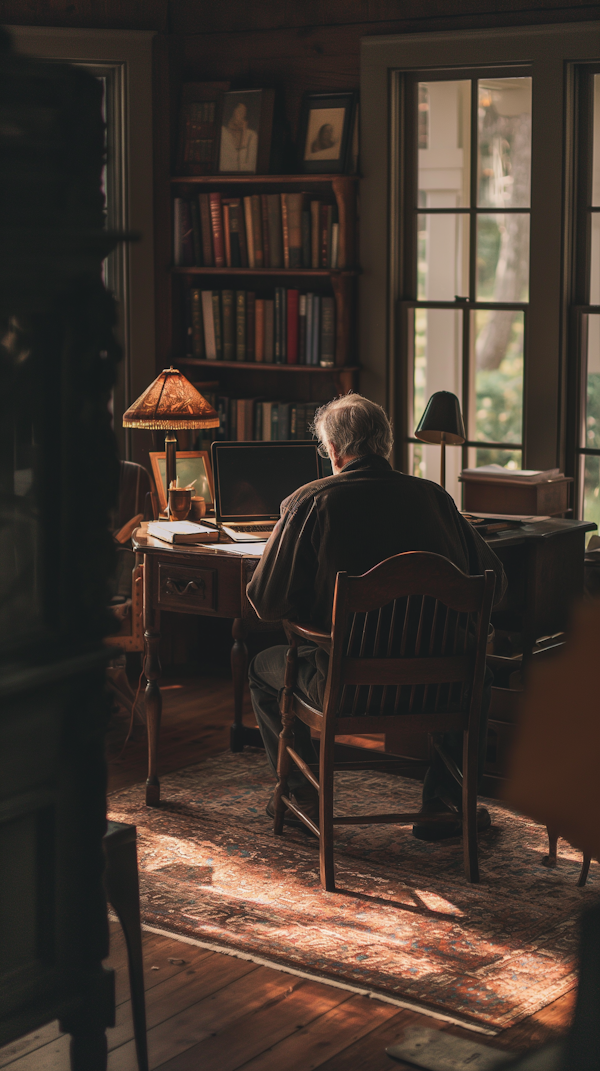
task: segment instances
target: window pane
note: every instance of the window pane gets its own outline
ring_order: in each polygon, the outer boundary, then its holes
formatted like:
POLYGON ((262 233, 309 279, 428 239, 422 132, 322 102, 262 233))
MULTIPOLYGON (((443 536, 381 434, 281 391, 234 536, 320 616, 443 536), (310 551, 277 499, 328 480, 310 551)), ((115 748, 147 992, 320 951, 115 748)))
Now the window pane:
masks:
POLYGON ((596 456, 584 456, 582 460, 584 471, 584 489, 583 518, 586 520, 595 521, 600 529, 600 457, 596 456))
POLYGON ((469 236, 469 218, 467 214, 452 214, 418 215, 418 288, 417 295, 419 300, 454 301, 456 297, 468 297, 469 291, 468 274, 469 236))
POLYGON ((418 90, 419 204, 428 207, 468 207, 470 202, 470 81, 434 81, 420 84, 418 90))
POLYGON ((600 213, 591 213, 591 253, 590 276, 590 304, 600 305, 600 213))
POLYGON ((595 74, 594 79, 593 140, 593 170, 592 193, 592 206, 600 206, 600 74, 595 74))
POLYGON ((478 216, 477 233, 477 299, 501 303, 524 302, 528 300, 529 286, 529 230, 530 222, 528 214, 503 213, 495 215, 482 214, 478 216))
POLYGON ((522 443, 524 317, 524 313, 505 310, 481 310, 472 314, 472 319, 475 347, 474 390, 471 390, 472 402, 469 424, 469 438, 480 441, 522 443))
POLYGON ((588 336, 587 345, 587 366, 586 389, 585 421, 582 430, 582 440, 581 445, 590 449, 600 449, 600 316, 590 315, 587 319, 588 336))
POLYGON ((478 120, 478 206, 483 207, 530 207, 531 139, 531 77, 522 78, 488 79, 479 79, 478 120))
MULTIPOLYGON (((431 394, 440 390, 449 390, 461 399, 462 361, 462 312, 446 309, 415 309, 414 368, 414 428, 409 430, 409 434, 416 428, 431 394)), ((440 448, 434 445, 420 444, 420 457, 413 460, 413 471, 416 475, 414 464, 418 460, 418 474, 439 483, 440 467, 440 448)), ((458 503, 461 499, 458 478, 461 467, 461 449, 449 448, 447 452, 447 471, 446 488, 458 503)))
POLYGON ((469 450, 469 465, 481 466, 485 465, 496 464, 500 465, 505 468, 514 470, 522 468, 522 450, 508 450, 485 448, 475 448, 469 450), (473 461, 471 455, 475 455, 473 461))

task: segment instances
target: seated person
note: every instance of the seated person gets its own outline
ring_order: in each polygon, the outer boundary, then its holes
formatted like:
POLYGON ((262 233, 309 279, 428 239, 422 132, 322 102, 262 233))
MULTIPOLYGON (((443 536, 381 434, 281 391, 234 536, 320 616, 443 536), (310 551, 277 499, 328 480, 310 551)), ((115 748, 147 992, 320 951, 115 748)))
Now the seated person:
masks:
MULTIPOLYGON (((318 409, 313 425, 321 447, 331 459, 333 475, 301 487, 282 503, 280 516, 246 592, 260 619, 274 621, 288 618, 329 630, 331 621, 336 574, 341 571, 360 576, 385 559, 406 551, 426 551, 445 556, 466 574, 480 575, 489 568, 497 574, 495 601, 501 599, 507 583, 501 563, 481 537, 459 513, 451 496, 440 485, 393 470, 388 461, 394 440, 390 423, 382 407, 357 394, 348 394, 318 409)), ((284 680, 287 646, 276 646, 257 654, 249 668, 251 698, 271 769, 276 773, 280 726, 279 699, 284 680)), ((437 753, 423 783, 423 807, 424 811, 461 810, 461 790, 437 753)), ((328 664, 327 652, 309 644, 298 647, 298 687, 318 709, 322 707, 328 664)), ((294 763, 288 779, 289 790, 318 824, 318 794, 294 763)), ((438 839, 460 833, 460 817, 456 823, 420 823, 412 832, 422 839, 438 839)), ((295 749, 308 765, 317 761, 308 726, 298 720, 295 724, 295 749)), ((482 710, 480 769, 482 773, 492 674, 488 670, 482 710)), ((444 747, 460 767, 462 760, 462 732, 444 733, 444 747)), ((486 808, 478 808, 478 829, 487 828, 490 821, 486 808)), ((285 815, 289 824, 300 824, 291 811, 285 815)), ((272 798, 266 812, 273 816, 272 798)))

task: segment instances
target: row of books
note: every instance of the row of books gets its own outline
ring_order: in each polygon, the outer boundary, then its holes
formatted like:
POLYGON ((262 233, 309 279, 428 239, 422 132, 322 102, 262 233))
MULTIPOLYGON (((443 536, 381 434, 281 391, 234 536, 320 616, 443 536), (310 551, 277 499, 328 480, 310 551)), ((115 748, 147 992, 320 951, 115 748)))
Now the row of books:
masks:
POLYGON ((275 288, 273 299, 257 298, 256 293, 243 290, 204 290, 192 288, 186 291, 186 356, 200 359, 306 365, 328 367, 335 366, 336 327, 334 298, 313 293, 301 293, 296 289, 275 288))
POLYGON ((174 198, 174 266, 227 267, 306 269, 338 268, 339 228, 337 204, 311 199, 304 193, 255 194, 241 198, 227 198, 217 193, 202 193, 189 199, 178 197, 174 198))
POLYGON ((304 403, 289 401, 273 401, 256 398, 233 398, 205 392, 205 396, 219 414, 220 422, 219 428, 215 429, 214 438, 226 441, 282 441, 312 439, 311 426, 319 403, 304 403))

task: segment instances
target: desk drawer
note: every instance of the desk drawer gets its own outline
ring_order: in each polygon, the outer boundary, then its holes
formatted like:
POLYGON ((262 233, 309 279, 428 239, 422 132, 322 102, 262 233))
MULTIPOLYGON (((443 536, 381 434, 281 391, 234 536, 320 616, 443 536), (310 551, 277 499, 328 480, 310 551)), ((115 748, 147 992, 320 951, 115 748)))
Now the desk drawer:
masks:
POLYGON ((158 567, 158 604, 160 608, 184 612, 196 613, 200 611, 206 613, 217 613, 217 581, 216 570, 192 565, 175 565, 160 563, 158 567))

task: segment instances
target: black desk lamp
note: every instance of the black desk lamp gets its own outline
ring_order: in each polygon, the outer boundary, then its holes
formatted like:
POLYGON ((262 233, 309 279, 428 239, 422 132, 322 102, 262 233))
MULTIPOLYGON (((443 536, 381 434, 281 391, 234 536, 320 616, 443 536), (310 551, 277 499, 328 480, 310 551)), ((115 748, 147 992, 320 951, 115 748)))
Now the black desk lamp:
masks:
POLYGON ((441 458, 440 481, 441 486, 445 488, 446 472, 446 465, 445 452, 446 445, 462 445, 466 439, 465 430, 461 412, 459 400, 455 394, 445 391, 435 392, 430 398, 415 432, 415 437, 425 443, 441 445, 441 458))

